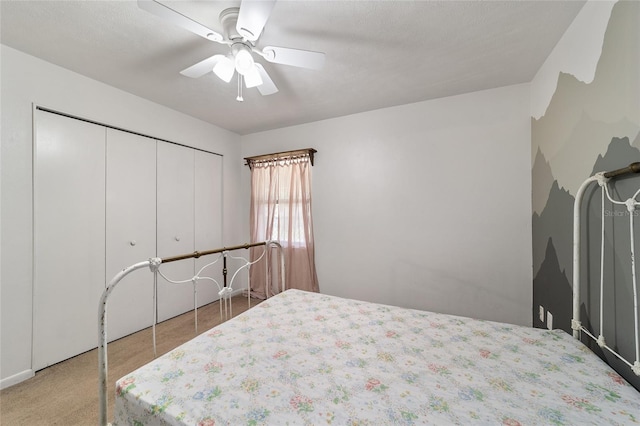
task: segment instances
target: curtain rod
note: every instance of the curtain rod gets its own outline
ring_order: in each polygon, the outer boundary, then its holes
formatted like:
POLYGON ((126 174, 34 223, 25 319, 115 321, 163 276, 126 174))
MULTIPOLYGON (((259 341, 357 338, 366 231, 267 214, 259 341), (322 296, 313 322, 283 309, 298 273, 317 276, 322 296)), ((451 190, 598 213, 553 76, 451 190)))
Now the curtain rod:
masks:
POLYGON ((626 167, 608 172, 604 173, 604 178, 613 178, 633 173, 640 173, 640 162, 635 162, 626 167))
POLYGON ((314 163, 314 154, 318 151, 312 148, 305 149, 280 152, 249 157, 245 157, 246 165, 250 167, 253 162, 260 161, 276 159, 284 157, 290 157, 307 154, 309 155, 311 164, 313 167, 314 163))

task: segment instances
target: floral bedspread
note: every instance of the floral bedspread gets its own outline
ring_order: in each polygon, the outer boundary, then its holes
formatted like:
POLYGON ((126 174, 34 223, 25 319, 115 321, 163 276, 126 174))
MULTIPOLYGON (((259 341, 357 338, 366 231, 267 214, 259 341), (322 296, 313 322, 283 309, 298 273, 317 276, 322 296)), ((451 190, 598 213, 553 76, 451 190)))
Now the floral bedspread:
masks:
POLYGON ((535 425, 640 424, 640 393, 584 346, 563 331, 550 331, 368 303, 295 290, 288 290, 201 335, 116 382, 115 425, 347 425, 478 424, 535 425))

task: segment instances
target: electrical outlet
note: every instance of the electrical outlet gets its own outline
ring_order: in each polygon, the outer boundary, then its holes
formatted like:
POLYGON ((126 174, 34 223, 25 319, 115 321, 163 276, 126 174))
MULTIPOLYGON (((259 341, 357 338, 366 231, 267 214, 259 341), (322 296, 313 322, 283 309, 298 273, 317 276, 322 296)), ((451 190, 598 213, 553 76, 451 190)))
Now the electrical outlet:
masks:
POLYGON ((553 316, 551 312, 547 312, 547 328, 550 330, 554 329, 553 328, 553 316))
POLYGON ((539 318, 542 323, 544 323, 545 317, 545 310, 543 306, 541 304, 539 307, 539 318))

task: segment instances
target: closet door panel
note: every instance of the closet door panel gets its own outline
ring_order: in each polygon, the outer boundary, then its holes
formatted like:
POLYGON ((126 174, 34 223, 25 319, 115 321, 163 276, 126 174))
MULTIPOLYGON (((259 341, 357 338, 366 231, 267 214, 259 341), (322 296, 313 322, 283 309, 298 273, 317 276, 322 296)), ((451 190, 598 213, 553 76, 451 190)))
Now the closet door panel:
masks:
MULTIPOLYGON (((157 253, 158 257, 167 257, 194 252, 194 150, 170 143, 158 142, 157 147, 157 253)), ((162 321, 193 309, 193 287, 190 283, 182 284, 171 284, 158 276, 158 320, 162 321)), ((170 280, 184 280, 193 277, 194 265, 193 258, 172 263, 161 265, 161 270, 170 280)))
MULTIPOLYGON (((222 247, 222 156, 196 150, 195 155, 195 250, 202 251, 222 247)), ((198 305, 201 306, 218 299, 218 287, 212 282, 208 280, 203 280, 198 283, 198 305)), ((216 279, 221 288, 223 284, 222 271, 223 263, 221 258, 216 264, 208 267, 201 274, 216 279)), ((219 255, 210 255, 195 260, 196 272, 206 265, 214 261, 219 255)), ((236 284, 233 288, 240 288, 236 284)))
MULTIPOLYGON (((156 247, 156 140, 113 129, 107 129, 106 164, 106 280, 107 284, 119 271, 130 265, 155 257, 156 247)), ((131 273, 121 281, 110 295, 107 306, 108 322, 108 339, 113 340, 140 330, 153 324, 154 305, 153 300, 153 275, 148 268, 131 273)))
POLYGON ((97 346, 97 308, 105 283, 105 128, 100 126, 37 110, 36 121, 34 155, 34 242, 33 369, 37 370, 93 348, 97 346))

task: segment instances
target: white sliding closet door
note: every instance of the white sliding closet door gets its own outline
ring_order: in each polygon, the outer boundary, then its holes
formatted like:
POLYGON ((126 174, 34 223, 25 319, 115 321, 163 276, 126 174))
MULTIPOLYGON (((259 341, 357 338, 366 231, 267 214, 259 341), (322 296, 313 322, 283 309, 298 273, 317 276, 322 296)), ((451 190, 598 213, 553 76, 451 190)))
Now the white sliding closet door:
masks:
MULTIPOLYGON (((168 143, 158 142, 157 147, 157 256, 162 258, 194 252, 194 150, 186 147, 168 143)), ((182 284, 171 284, 158 276, 158 321, 162 321, 193 309, 193 287, 190 283, 182 284)), ((169 279, 178 280, 184 280, 193 276, 194 266, 194 259, 190 259, 162 265, 161 270, 169 279)))
MULTIPOLYGON (((222 247, 222 156, 200 151, 195 151, 195 249, 201 251, 213 249, 222 247)), ((198 305, 201 306, 218 299, 218 287, 212 282, 208 280, 203 280, 198 283, 198 305)), ((222 273, 223 262, 221 258, 216 264, 206 268, 202 275, 215 278, 223 286, 222 273)), ((196 272, 209 263, 215 260, 218 254, 202 257, 195 260, 196 272)))
MULTIPOLYGON (((116 273, 133 264, 156 256, 156 140, 113 129, 107 129, 106 165, 106 283, 110 281, 116 273)), ((154 305, 153 300, 153 275, 148 268, 135 272, 124 278, 110 295, 107 307, 108 321, 108 337, 110 341, 130 334, 153 324, 154 305)))
POLYGON ((97 346, 97 307, 105 282, 105 128, 43 111, 36 111, 36 118, 34 157, 34 269, 33 330, 33 369, 38 370, 97 346))

